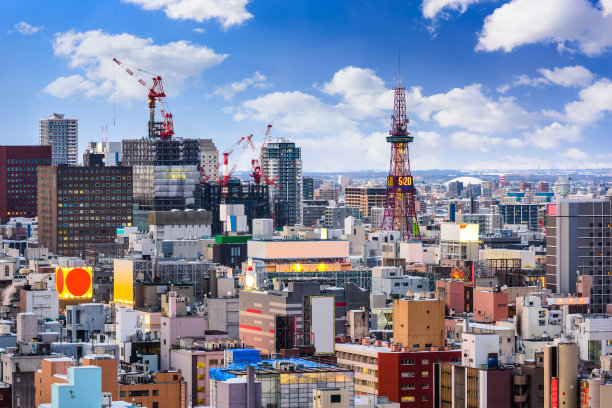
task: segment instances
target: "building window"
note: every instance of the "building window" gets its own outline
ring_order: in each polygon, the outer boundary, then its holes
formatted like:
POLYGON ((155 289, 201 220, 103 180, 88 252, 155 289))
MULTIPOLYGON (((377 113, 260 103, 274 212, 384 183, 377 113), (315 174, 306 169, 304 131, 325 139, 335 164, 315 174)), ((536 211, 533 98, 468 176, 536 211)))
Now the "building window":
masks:
POLYGON ((339 394, 332 394, 330 397, 330 402, 333 403, 341 403, 341 395, 339 394))
POLYGON ((401 398, 401 402, 413 402, 415 401, 415 397, 413 396, 402 396, 401 398))
POLYGON ((126 396, 126 392, 124 391, 120 391, 120 397, 124 397, 126 396))
POLYGON ((429 371, 422 371, 422 377, 429 377, 429 371))
POLYGON ((415 364, 415 360, 401 360, 401 364, 404 365, 413 365, 415 364))
POLYGON ((401 375, 402 378, 408 378, 415 377, 415 373, 413 372, 402 372, 401 375))
POLYGON ((158 390, 156 389, 154 390, 153 391, 153 396, 158 396, 158 390))

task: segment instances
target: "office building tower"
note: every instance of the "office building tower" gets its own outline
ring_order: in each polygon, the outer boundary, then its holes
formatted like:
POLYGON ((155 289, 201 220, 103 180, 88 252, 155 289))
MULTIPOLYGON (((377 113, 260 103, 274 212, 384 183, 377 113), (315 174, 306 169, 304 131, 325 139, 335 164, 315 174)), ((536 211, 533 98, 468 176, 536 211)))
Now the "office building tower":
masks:
POLYGON ((383 187, 347 187, 345 190, 345 202, 346 206, 361 208, 364 217, 370 217, 370 212, 373 207, 382 207, 384 208, 386 200, 386 189, 383 187))
POLYGON ((538 209, 543 206, 536 204, 506 204, 499 206, 499 212, 502 216, 504 224, 522 225, 526 225, 530 231, 537 231, 539 223, 538 220, 538 209))
POLYGON ((199 139, 200 155, 200 162, 199 164, 204 173, 204 179, 214 181, 219 175, 219 152, 217 148, 212 139, 199 139))
POLYGON ((593 276, 592 286, 589 293, 582 294, 590 297, 591 313, 606 313, 606 304, 612 303, 612 278, 609 273, 612 267, 612 247, 611 238, 612 212, 612 200, 601 200, 561 200, 556 204, 549 204, 546 219, 546 249, 547 253, 546 268, 546 287, 556 293, 575 293, 578 276, 593 276))
POLYGON ((175 209, 182 210, 195 206, 195 194, 196 186, 200 184, 200 175, 198 169, 200 162, 200 149, 198 140, 176 138, 169 140, 153 139, 123 140, 123 165, 133 167, 133 193, 134 203, 138 205, 139 210, 146 211, 167 211, 175 209))
POLYGON ((276 178, 277 185, 270 185, 270 193, 273 201, 282 204, 275 207, 281 211, 276 213, 276 226, 293 225, 301 223, 302 187, 302 169, 301 148, 296 147, 295 143, 285 139, 279 139, 270 142, 262 149, 261 156, 261 166, 267 176, 271 179, 276 178))
POLYGON ((47 248, 55 254, 66 256, 81 256, 86 244, 109 243, 116 238, 116 228, 122 226, 130 226, 132 222, 132 167, 82 167, 47 166, 38 168, 38 190, 39 244, 47 248))
POLYGON ((309 177, 303 177, 303 200, 314 200, 314 189, 313 178, 309 177))
POLYGON ((62 165, 60 164, 74 165, 78 165, 78 119, 66 119, 64 114, 52 113, 48 119, 41 119, 39 122, 39 141, 40 145, 50 145, 52 149, 52 165, 62 165))
POLYGON ((32 218, 37 216, 37 166, 51 165, 51 147, 47 146, 0 146, 0 222, 5 223, 11 218, 18 217, 32 218))
POLYGON ((83 156, 83 166, 117 166, 121 164, 122 158, 122 142, 111 142, 105 141, 103 142, 89 142, 86 150, 83 156))
POLYGON ((563 407, 577 407, 579 390, 578 383, 578 368, 580 361, 579 353, 580 349, 577 345, 568 343, 561 343, 555 346, 546 346, 544 349, 544 408, 563 407))

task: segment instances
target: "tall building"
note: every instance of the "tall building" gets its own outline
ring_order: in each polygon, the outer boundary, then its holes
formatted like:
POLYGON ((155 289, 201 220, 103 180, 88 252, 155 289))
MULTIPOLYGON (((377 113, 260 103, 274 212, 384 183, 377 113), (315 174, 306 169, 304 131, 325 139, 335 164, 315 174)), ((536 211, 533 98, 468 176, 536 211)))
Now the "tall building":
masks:
POLYGON ((611 227, 612 223, 612 200, 601 200, 561 200, 556 204, 549 204, 546 219, 546 249, 547 253, 546 268, 546 287, 556 293, 576 293, 577 276, 593 276, 593 285, 589 293, 583 296, 590 296, 591 312, 596 313, 606 313, 606 304, 612 303, 612 278, 609 273, 612 261, 611 227))
POLYGON ((200 167, 204 172, 206 180, 215 180, 219 175, 219 152, 217 148, 212 139, 199 139, 200 155, 200 167))
POLYGON ((548 346, 544 348, 544 408, 563 407, 578 407, 578 397, 579 390, 578 383, 578 368, 580 361, 579 353, 581 349, 575 344, 565 343, 561 343, 555 346, 548 346))
POLYGON ((283 205, 277 206, 281 211, 281 213, 276 212, 277 227, 288 225, 300 224, 302 217, 301 211, 302 199, 302 169, 301 148, 296 147, 295 143, 285 139, 277 139, 274 141, 270 142, 262 149, 261 156, 261 167, 265 174, 271 179, 276 177, 277 186, 270 186, 270 193, 274 202, 282 203, 283 205))
POLYGON ((195 206, 195 194, 196 186, 200 184, 200 175, 198 169, 200 162, 200 145, 198 140, 174 138, 169 140, 153 139, 123 140, 123 165, 132 167, 133 171, 134 190, 133 197, 140 210, 149 211, 167 211, 175 209, 183 210, 195 206))
POLYGON ((314 200, 314 186, 313 182, 314 182, 313 178, 309 177, 303 177, 303 200, 314 200))
POLYGON ((80 167, 46 166, 38 169, 38 191, 39 243, 57 255, 72 256, 80 256, 86 244, 108 243, 116 238, 116 226, 130 226, 132 222, 132 167, 80 167))
POLYGON ((371 216, 370 212, 373 207, 382 207, 384 208, 386 200, 386 189, 383 187, 345 187, 345 205, 348 206, 361 208, 363 213, 364 217, 369 217, 371 216))
POLYGON ((37 216, 37 166, 51 165, 51 148, 47 146, 0 146, 0 222, 5 223, 12 217, 24 217, 31 218, 37 216))
POLYGON ((78 165, 78 119, 66 119, 64 114, 52 113, 48 119, 41 119, 39 122, 39 141, 40 145, 50 145, 52 149, 52 165, 58 165, 62 164, 73 165, 78 165))

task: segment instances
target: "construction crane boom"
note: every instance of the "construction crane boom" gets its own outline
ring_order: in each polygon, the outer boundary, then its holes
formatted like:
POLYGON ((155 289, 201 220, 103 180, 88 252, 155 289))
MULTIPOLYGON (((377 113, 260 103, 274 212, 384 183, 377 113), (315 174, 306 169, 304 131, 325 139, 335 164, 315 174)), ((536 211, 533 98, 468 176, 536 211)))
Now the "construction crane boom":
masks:
MULTIPOLYGON (((150 86, 131 69, 116 58, 113 58, 113 61, 125 70, 129 75, 134 77, 140 84, 149 89, 148 98, 148 102, 147 102, 150 113, 148 135, 151 139, 155 138, 155 109, 157 102, 158 102, 164 105, 165 109, 162 109, 161 114, 163 118, 163 126, 160 135, 163 140, 170 139, 174 133, 173 121, 173 117, 163 99, 166 95, 163 86, 161 76, 149 73, 152 75, 153 86, 150 86)), ((149 72, 139 69, 136 70, 147 73, 149 72)))

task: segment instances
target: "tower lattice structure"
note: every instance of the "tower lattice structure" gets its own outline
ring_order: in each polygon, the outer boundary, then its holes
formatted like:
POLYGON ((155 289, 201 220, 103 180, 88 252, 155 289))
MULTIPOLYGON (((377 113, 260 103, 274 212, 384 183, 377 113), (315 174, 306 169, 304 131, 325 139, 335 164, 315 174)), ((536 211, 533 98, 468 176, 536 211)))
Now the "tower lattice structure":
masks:
POLYGON ((418 224, 415 205, 416 199, 416 192, 411 171, 409 155, 409 145, 414 139, 407 130, 408 120, 406 112, 405 87, 398 86, 394 88, 394 110, 392 118, 392 127, 386 139, 391 145, 391 153, 389 174, 387 178, 386 201, 383 222, 383 229, 390 231, 399 231, 402 240, 421 240, 418 224))

